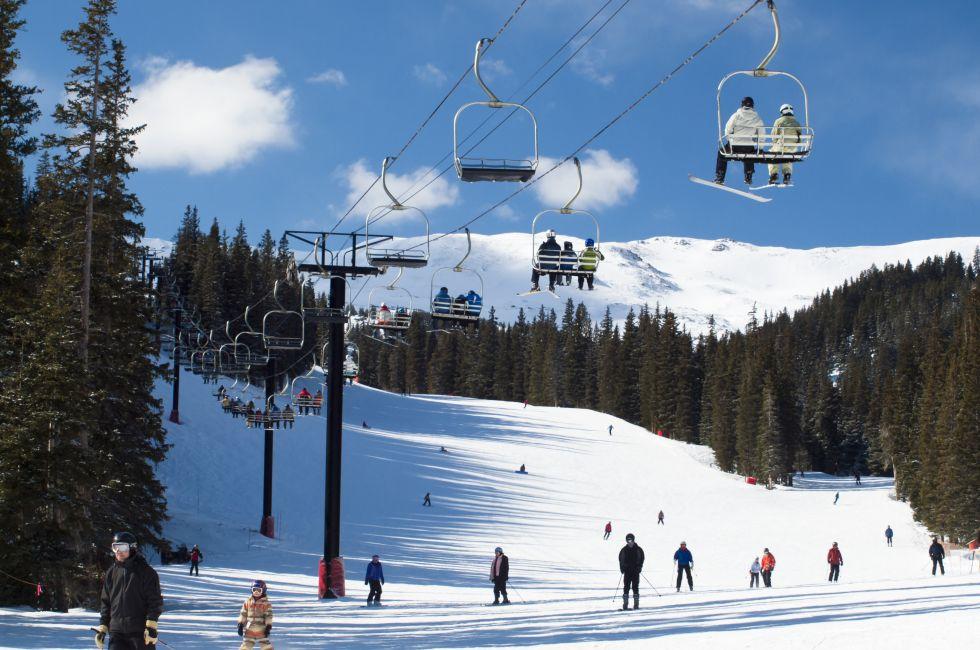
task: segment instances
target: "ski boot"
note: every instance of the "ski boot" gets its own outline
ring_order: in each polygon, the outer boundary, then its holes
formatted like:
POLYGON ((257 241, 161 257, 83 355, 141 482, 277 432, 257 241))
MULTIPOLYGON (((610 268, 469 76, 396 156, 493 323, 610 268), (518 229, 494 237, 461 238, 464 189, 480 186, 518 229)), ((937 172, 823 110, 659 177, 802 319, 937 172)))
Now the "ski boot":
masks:
POLYGON ((624 595, 623 600, 623 605, 622 607, 623 611, 627 611, 629 609, 628 604, 628 597, 624 595))
POLYGON ((783 185, 790 185, 791 174, 786 172, 783 176, 783 185))
POLYGON ((746 174, 744 179, 746 185, 751 186, 752 184, 753 178, 753 174, 746 174))
POLYGON ((538 283, 533 283, 531 288, 531 292, 538 292, 540 291, 540 287, 538 283))
POLYGON ((725 177, 717 174, 713 182, 719 185, 724 185, 725 177))
POLYGON ((510 599, 504 598, 502 602, 503 605, 507 605, 511 604, 511 601, 508 600, 510 599))
POLYGON ((778 184, 778 173, 772 173, 769 177, 769 185, 774 185, 778 184))
POLYGON ((637 610, 639 609, 639 598, 638 596, 634 596, 634 601, 633 599, 634 604, 632 609, 637 610))

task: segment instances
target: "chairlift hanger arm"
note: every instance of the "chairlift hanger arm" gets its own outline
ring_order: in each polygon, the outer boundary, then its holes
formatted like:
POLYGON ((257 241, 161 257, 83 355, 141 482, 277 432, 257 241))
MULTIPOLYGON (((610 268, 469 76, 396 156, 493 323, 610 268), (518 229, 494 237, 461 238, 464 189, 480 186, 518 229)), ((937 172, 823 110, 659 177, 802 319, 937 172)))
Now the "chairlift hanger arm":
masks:
POLYGON ((489 88, 481 78, 479 67, 482 54, 484 50, 484 44, 488 47, 493 43, 493 38, 485 37, 479 40, 475 47, 473 67, 474 75, 478 83, 487 95, 491 103, 497 107, 502 105, 499 99, 489 88))
POLYGON ((571 207, 573 203, 579 196, 582 190, 583 184, 583 179, 580 160, 577 156, 573 158, 578 177, 578 186, 576 192, 560 210, 561 214, 569 214, 573 211, 571 207))
POLYGON ((759 64, 754 72, 755 76, 768 76, 767 67, 776 54, 779 48, 781 40, 781 30, 777 11, 773 0, 767 0, 767 4, 773 21, 774 29, 774 42, 770 50, 764 58, 759 64))

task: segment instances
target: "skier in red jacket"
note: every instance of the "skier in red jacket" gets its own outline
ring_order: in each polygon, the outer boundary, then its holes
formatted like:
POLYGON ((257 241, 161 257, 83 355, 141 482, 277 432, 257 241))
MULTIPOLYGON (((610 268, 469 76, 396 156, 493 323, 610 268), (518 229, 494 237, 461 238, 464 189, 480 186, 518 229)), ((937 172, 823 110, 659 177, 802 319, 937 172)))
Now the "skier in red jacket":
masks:
POLYGON ((840 566, 843 566, 843 559, 837 542, 833 542, 832 548, 828 552, 827 561, 830 566, 830 572, 828 580, 829 581, 837 582, 839 575, 840 566))
POLYGON ((611 534, 612 530, 611 521, 605 525, 604 532, 604 540, 607 540, 611 534))

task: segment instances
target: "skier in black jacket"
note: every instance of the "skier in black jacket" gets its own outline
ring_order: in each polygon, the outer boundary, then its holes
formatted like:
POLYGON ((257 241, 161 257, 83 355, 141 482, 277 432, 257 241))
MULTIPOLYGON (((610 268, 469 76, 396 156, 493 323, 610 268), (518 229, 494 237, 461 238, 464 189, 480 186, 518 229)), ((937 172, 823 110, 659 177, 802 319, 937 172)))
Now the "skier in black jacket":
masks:
POLYGON ((634 609, 638 609, 639 601, 639 577, 642 570, 644 559, 644 552, 635 542, 635 536, 630 532, 626 537, 626 544, 619 553, 619 560, 620 570, 623 575, 624 588, 623 595, 623 610, 628 610, 628 593, 631 586, 633 591, 634 603, 634 609))
POLYGON ((939 542, 938 537, 934 537, 933 542, 929 548, 929 555, 932 561, 932 575, 936 575, 937 564, 943 576, 945 572, 943 564, 943 560, 945 557, 945 552, 941 543, 939 542))
POLYGON ((158 574, 137 551, 136 537, 128 532, 118 532, 113 536, 112 549, 116 560, 106 573, 101 595, 100 624, 95 639, 96 646, 102 650, 107 632, 110 637, 109 650, 141 650, 155 647, 158 641, 157 630, 158 619, 163 610, 163 601, 158 574))

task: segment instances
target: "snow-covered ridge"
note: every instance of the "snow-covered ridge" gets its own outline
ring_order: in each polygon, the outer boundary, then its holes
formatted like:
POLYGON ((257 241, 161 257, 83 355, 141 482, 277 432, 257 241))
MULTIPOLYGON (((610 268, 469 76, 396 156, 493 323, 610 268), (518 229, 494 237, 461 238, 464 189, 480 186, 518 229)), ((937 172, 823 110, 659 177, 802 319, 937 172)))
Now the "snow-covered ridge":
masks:
MULTIPOLYGON (((957 251, 969 261, 980 242, 980 237, 932 239, 885 246, 827 247, 807 250, 754 245, 728 239, 714 240, 661 236, 632 242, 601 242, 601 249, 605 256, 597 274, 595 291, 579 291, 574 277, 574 287, 558 287, 560 302, 546 293, 529 296, 517 296, 530 288, 530 261, 532 250, 530 234, 509 233, 494 235, 472 235, 473 250, 465 265, 483 275, 485 305, 494 307, 499 320, 512 323, 521 307, 530 316, 542 305, 560 312, 567 297, 586 305, 595 321, 601 319, 608 305, 615 320, 624 320, 630 308, 660 304, 677 314, 682 324, 695 334, 707 331, 708 318, 714 314, 718 330, 742 329, 754 304, 759 314, 803 308, 825 289, 836 287, 874 265, 910 261, 914 265, 929 257, 957 251)), ((417 307, 428 307, 434 269, 454 266, 465 253, 465 235, 450 235, 432 245, 429 268, 405 273, 398 285, 409 290, 417 307)), ((367 306, 370 289, 394 278, 393 274, 372 281, 356 296, 355 305, 367 306)), ((435 289, 456 279, 448 271, 437 276, 435 289)), ((393 248, 416 245, 420 239, 404 239, 391 244, 393 248)), ((572 240, 577 251, 582 249, 583 240, 559 235, 559 241, 572 240)), ((473 287, 447 284, 453 295, 473 287)), ((374 299, 396 296, 378 289, 374 299)), ((462 283, 470 280, 457 276, 462 283)))

